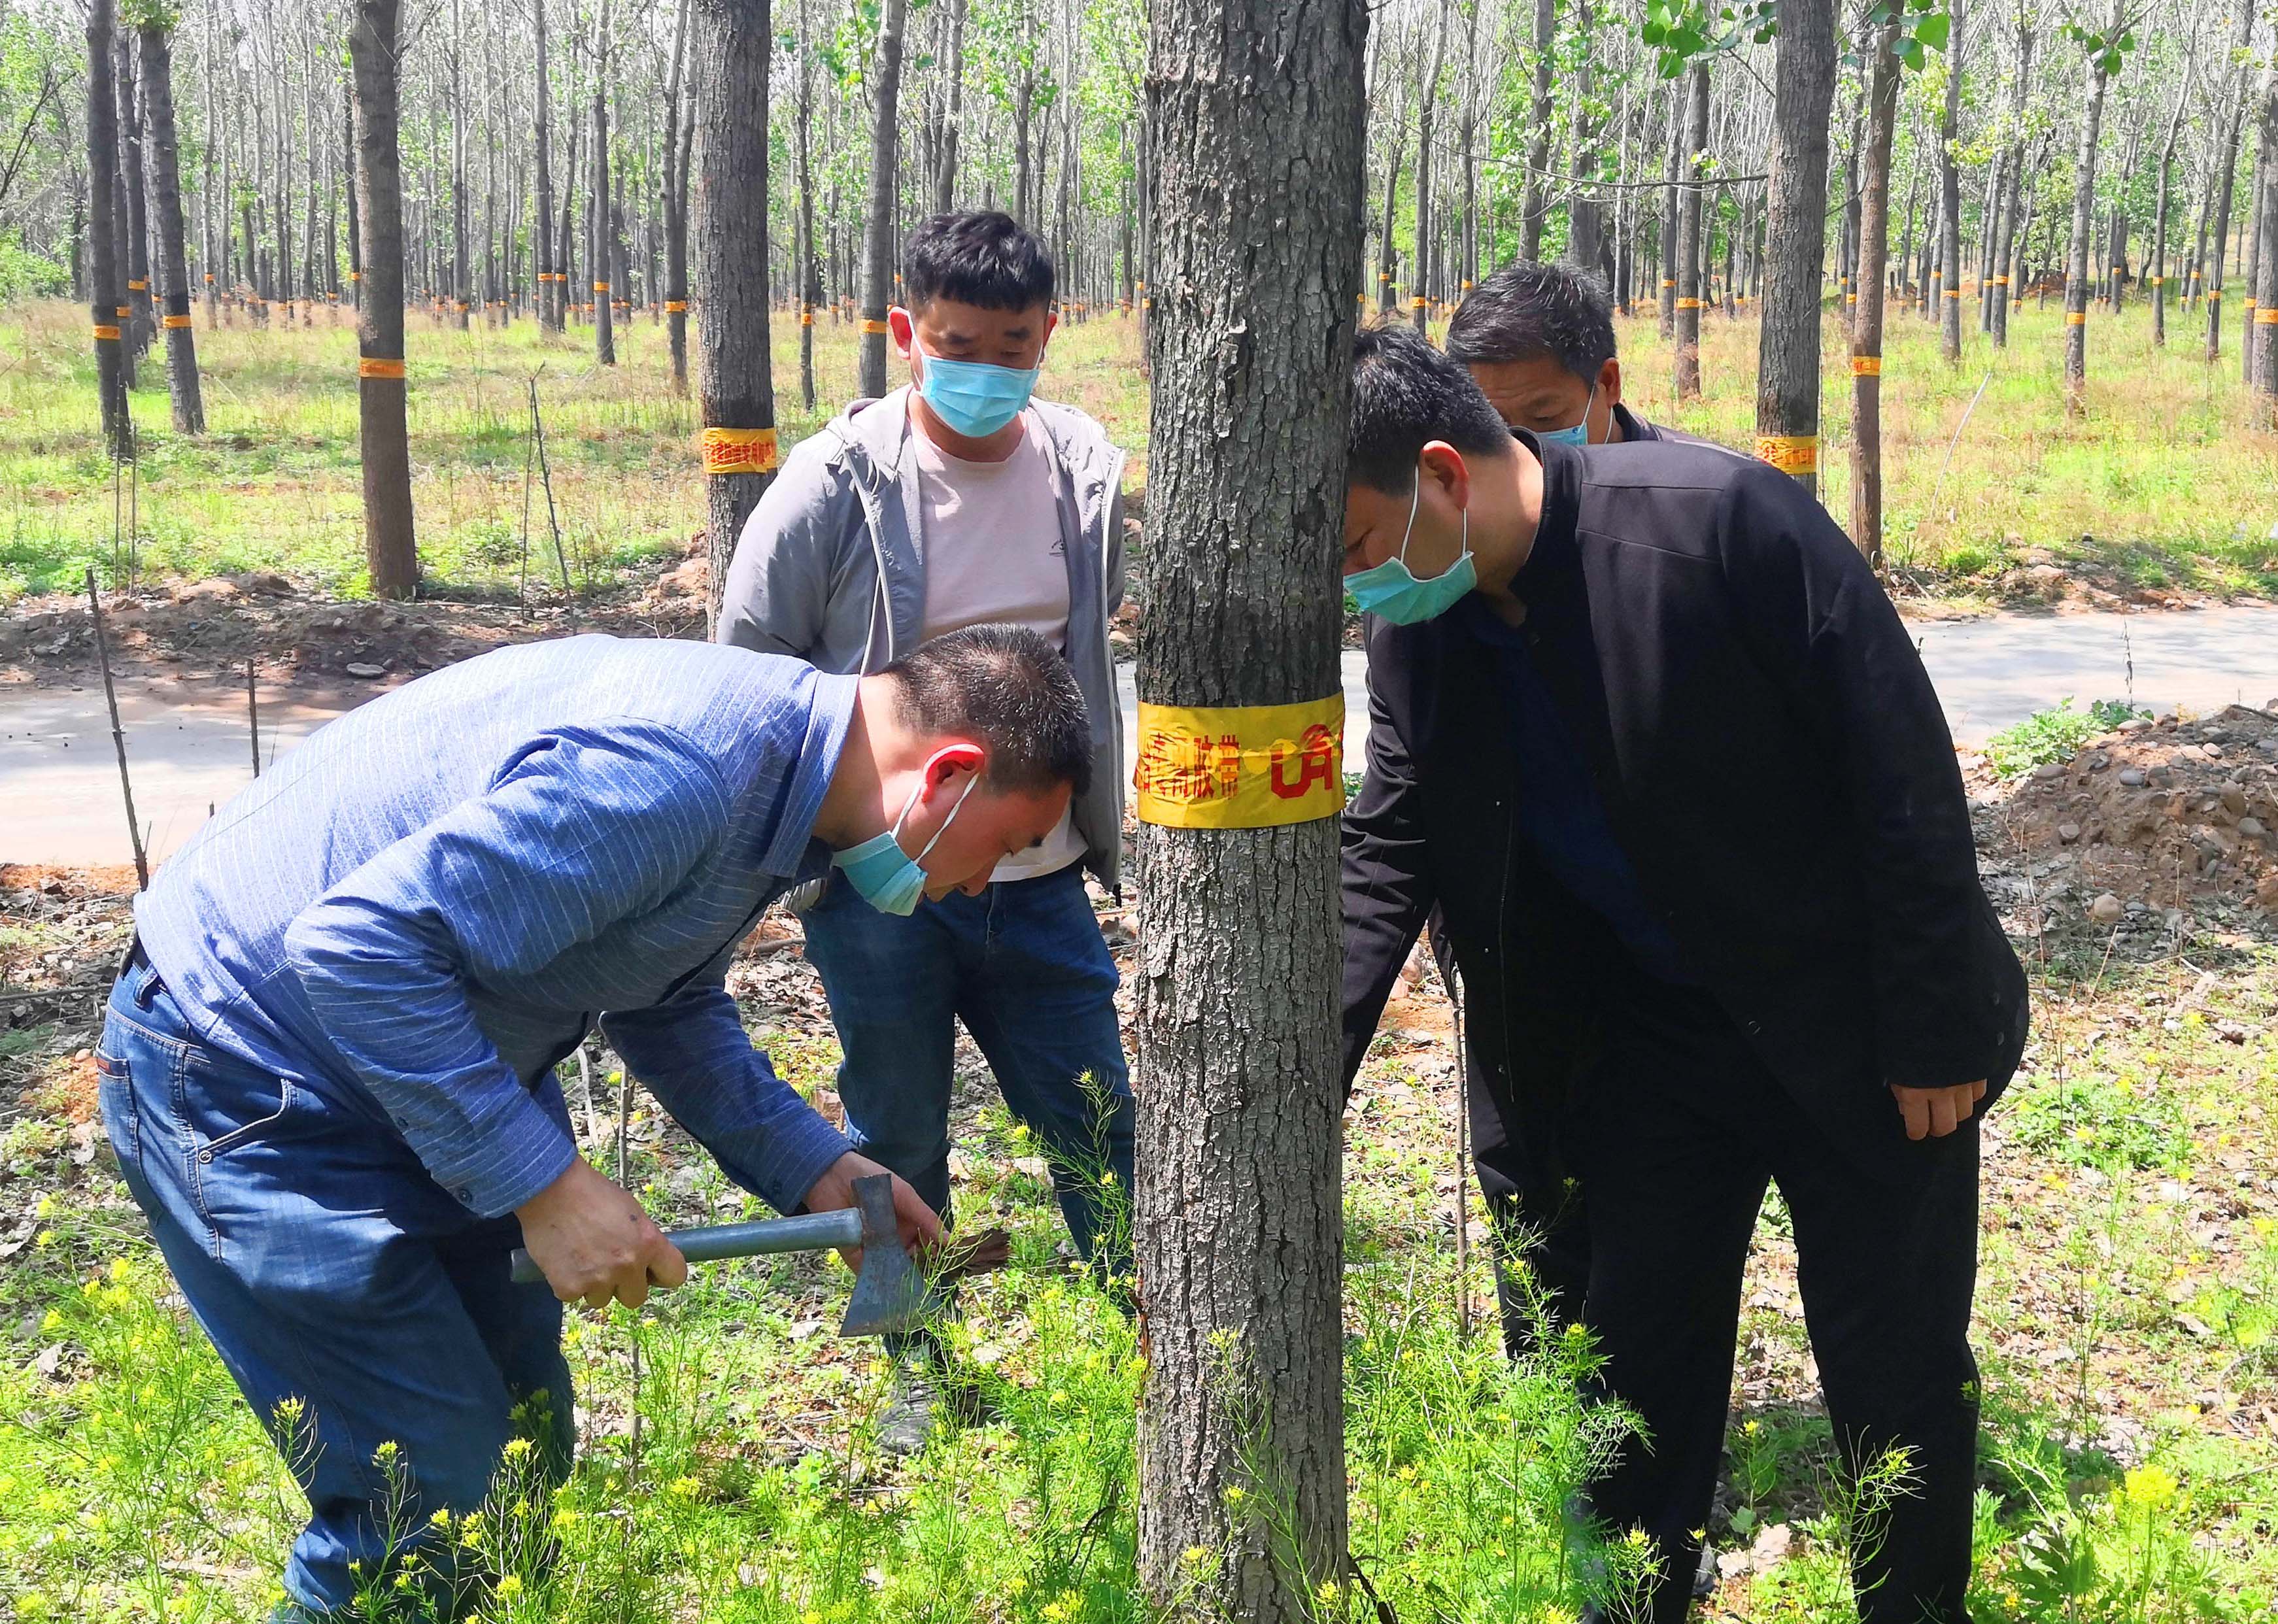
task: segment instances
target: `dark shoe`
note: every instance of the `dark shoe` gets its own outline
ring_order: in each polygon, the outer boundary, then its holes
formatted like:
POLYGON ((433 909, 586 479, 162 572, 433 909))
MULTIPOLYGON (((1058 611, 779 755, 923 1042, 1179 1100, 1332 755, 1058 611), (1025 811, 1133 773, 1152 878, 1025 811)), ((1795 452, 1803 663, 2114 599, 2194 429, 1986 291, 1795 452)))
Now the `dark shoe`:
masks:
POLYGON ((920 1455, 939 1428, 945 1407, 941 1385, 929 1367, 917 1361, 898 1361, 892 1391, 876 1419, 875 1437, 882 1452, 898 1459, 920 1455))

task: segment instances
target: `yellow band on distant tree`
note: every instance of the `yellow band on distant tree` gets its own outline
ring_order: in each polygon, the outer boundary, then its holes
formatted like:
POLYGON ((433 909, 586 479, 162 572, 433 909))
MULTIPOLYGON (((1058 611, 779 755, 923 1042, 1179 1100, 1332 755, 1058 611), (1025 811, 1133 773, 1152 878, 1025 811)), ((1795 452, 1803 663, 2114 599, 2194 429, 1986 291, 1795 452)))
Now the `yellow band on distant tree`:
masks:
POLYGON ((1691 309, 1697 309, 1704 308, 1704 301, 1697 298, 1687 298, 1680 297, 1675 301, 1675 308, 1679 310, 1691 309))
POLYGON ((610 291, 610 283, 604 281, 596 281, 592 286, 592 291, 595 293, 606 293, 610 291))
POLYGON ((1758 459, 1785 473, 1797 476, 1817 473, 1819 438, 1816 434, 1794 436, 1758 435, 1754 451, 1758 459))
POLYGON ((1878 355, 1855 355, 1851 358, 1851 368, 1854 376, 1870 377, 1880 377, 1882 370, 1882 358, 1878 355))
POLYGON ((1961 291, 1957 289, 1947 289, 1944 291, 1944 297, 1959 300, 1961 296, 1961 291))
POLYGON ((2084 325, 2087 318, 2085 312, 2069 311, 2065 314, 2065 324, 2069 325, 2084 325))
POLYGON ((147 292, 149 284, 145 279, 129 279, 126 286, 130 292, 147 292))
POLYGON ((130 307, 125 304, 121 304, 116 307, 116 316, 122 319, 129 317, 131 314, 130 307))
POLYGON ((362 378, 400 380, 407 377, 406 362, 401 358, 374 357, 359 357, 358 376, 362 378))
POLYGON ((866 318, 860 324, 860 332, 865 335, 884 335, 891 332, 890 324, 886 321, 866 318))
POLYGON ((1176 827, 1252 828, 1274 827, 1334 817, 1343 807, 1342 749, 1343 696, 1335 694, 1319 700, 1277 705, 1193 708, 1141 703, 1133 780, 1135 814, 1142 822, 1176 827))
POLYGON ((2257 324, 2278 325, 2278 307, 2268 308, 2256 311, 2255 321, 2257 324))
POLYGON ((707 426, 702 431, 700 440, 704 471, 708 475, 759 474, 773 471, 777 466, 776 431, 773 428, 748 429, 707 426))
POLYGON ((193 319, 190 316, 167 314, 162 317, 162 326, 168 329, 188 329, 194 326, 193 319))

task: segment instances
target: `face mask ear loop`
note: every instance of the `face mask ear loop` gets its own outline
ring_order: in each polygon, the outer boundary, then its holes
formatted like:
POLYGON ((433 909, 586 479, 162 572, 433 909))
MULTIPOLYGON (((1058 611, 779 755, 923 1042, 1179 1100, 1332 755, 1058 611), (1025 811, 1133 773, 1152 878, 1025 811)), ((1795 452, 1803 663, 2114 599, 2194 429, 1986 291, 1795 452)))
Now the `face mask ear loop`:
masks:
POLYGON ((977 768, 960 794, 941 827, 913 860, 921 864, 947 832, 965 801, 980 782, 981 773, 977 768))
POLYGON ((1586 446, 1591 443, 1589 437, 1589 418, 1594 405, 1596 381, 1594 377, 1586 400, 1585 414, 1581 422, 1584 436, 1584 442, 1586 446))
POLYGON ((1413 525, 1418 513, 1421 490, 1422 474, 1419 468, 1416 475, 1414 489, 1411 497, 1411 507, 1399 552, 1396 555, 1397 560, 1405 568, 1405 553, 1412 537, 1413 525))

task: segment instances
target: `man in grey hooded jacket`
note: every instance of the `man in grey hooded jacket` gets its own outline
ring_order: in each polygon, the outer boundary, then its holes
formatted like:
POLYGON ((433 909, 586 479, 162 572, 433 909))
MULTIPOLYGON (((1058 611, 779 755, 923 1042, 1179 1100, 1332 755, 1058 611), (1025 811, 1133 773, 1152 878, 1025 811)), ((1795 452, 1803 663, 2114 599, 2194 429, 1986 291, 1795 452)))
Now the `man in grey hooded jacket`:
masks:
MULTIPOLYGON (((719 640, 800 658, 830 673, 871 672, 927 640, 970 624, 1006 621, 1030 626, 1064 652, 1084 695, 1096 755, 1090 789, 1046 840, 1007 857, 987 879, 901 917, 878 912, 837 877, 805 912, 808 957, 822 974, 844 1054, 838 1081, 851 1139, 947 1216, 954 1025, 961 1020, 984 1056, 1013 1113, 1041 1139, 1061 1208, 1078 1248, 1112 1276, 1128 1273, 1132 1105, 1114 1000, 1118 979, 1082 878, 1117 887, 1122 814, 1120 721, 1106 630, 1123 592, 1121 455, 1089 416, 1030 395, 1052 325, 1053 266, 1043 245, 1005 214, 939 215, 911 236, 890 331, 913 382, 878 400, 860 400, 795 449, 745 526, 724 587, 719 640)), ((897 1345, 898 1389, 879 1426, 882 1445, 903 1452, 922 1446, 941 1399, 925 1342, 897 1345)))

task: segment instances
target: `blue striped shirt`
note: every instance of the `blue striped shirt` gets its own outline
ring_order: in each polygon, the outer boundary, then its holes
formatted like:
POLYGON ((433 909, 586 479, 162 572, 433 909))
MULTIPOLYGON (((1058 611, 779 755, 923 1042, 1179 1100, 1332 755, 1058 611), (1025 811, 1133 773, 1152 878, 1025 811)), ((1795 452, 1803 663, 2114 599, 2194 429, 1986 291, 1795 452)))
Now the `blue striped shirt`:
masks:
POLYGON ((553 1070, 596 1018, 631 1069, 739 1184, 787 1211, 849 1146, 753 1049, 723 982, 734 945, 790 885, 827 871, 829 853, 811 832, 845 737, 858 679, 823 675, 796 660, 707 644, 585 637, 505 649, 422 678, 326 726, 223 808, 161 872, 134 911, 144 952, 189 1021, 214 1047, 290 1079, 407 1141, 438 1182, 481 1217, 512 1210, 557 1178, 577 1153, 553 1070))

